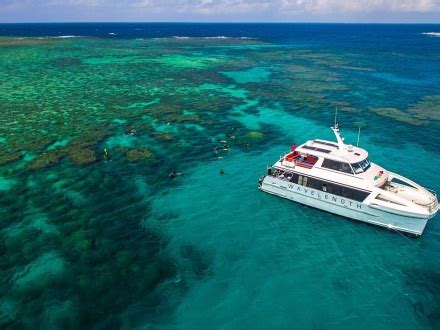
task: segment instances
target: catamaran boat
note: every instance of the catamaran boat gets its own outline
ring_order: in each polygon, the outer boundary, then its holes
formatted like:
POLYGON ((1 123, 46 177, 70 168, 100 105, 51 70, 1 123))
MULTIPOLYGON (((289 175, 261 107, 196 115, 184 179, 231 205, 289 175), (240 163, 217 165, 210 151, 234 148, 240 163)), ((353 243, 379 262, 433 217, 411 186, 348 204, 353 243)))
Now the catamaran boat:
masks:
POLYGON ((273 166, 268 168, 268 173, 259 180, 259 190, 342 216, 417 236, 421 236, 428 221, 435 216, 439 208, 436 193, 404 177, 389 171, 368 160, 368 152, 361 148, 346 144, 340 134, 337 123, 332 129, 336 137, 337 142, 316 139, 308 141, 298 147, 293 146, 290 152, 281 156, 273 166))

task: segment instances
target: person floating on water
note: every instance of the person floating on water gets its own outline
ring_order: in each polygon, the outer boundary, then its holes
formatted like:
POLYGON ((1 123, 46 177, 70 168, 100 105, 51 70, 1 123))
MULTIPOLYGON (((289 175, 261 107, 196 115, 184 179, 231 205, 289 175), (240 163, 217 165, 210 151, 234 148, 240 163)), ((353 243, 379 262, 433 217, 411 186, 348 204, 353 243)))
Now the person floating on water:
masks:
POLYGON ((220 150, 227 151, 231 150, 230 149, 230 148, 228 144, 224 144, 223 146, 216 146, 213 148, 213 152, 217 157, 219 149, 220 150))
POLYGON ((173 170, 174 171, 171 171, 168 175, 171 179, 175 179, 178 176, 180 176, 184 174, 180 172, 177 172, 173 170))
POLYGON ((110 154, 108 152, 106 148, 104 148, 104 159, 108 161, 111 160, 110 154))
POLYGON ((220 171, 220 175, 224 175, 225 173, 223 168, 221 168, 220 171))
POLYGON ((126 131, 126 135, 127 135, 131 136, 136 135, 137 131, 134 129, 130 129, 130 131, 129 129, 127 133, 126 131))

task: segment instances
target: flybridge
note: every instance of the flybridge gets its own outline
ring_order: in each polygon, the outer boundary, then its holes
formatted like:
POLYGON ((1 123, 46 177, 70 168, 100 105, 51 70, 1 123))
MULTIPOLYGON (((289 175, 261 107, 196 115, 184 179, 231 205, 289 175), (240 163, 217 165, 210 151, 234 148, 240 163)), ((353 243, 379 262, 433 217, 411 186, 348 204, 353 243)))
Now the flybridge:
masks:
POLYGON ((316 147, 305 145, 304 146, 300 147, 304 149, 317 151, 323 153, 329 153, 332 151, 330 150, 324 149, 316 147))
POLYGON ((297 148, 297 152, 308 154, 315 155, 319 157, 323 157, 328 158, 335 161, 344 162, 352 164, 355 164, 365 160, 368 158, 368 152, 362 148, 356 147, 352 145, 348 145, 344 143, 344 139, 340 135, 338 126, 336 124, 336 127, 332 127, 332 131, 333 131, 338 142, 338 144, 329 141, 317 139, 308 141, 297 148))
POLYGON ((313 143, 321 144, 323 145, 330 146, 334 148, 338 148, 338 145, 334 144, 335 143, 330 143, 325 141, 319 140, 313 140, 313 143))

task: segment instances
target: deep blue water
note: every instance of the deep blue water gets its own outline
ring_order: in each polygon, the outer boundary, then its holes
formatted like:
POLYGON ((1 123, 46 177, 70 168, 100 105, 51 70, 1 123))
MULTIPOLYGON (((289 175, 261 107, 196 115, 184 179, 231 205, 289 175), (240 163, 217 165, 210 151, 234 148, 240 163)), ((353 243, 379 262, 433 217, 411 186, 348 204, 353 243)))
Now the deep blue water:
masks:
MULTIPOLYGON (((6 61, 17 79, 3 79, 2 106, 15 109, 9 95, 25 100, 32 110, 34 100, 53 101, 55 111, 63 105, 55 91, 61 92, 69 107, 66 113, 80 109, 120 109, 111 123, 112 132, 93 148, 107 147, 115 156, 117 147, 151 147, 161 162, 151 169, 116 156, 111 162, 100 161, 81 168, 66 161, 38 172, 0 171, 0 207, 1 214, 1 270, 0 325, 18 328, 36 324, 42 328, 59 327, 206 329, 274 328, 323 329, 438 329, 440 325, 440 232, 439 217, 430 221, 423 236, 418 240, 328 214, 259 192, 256 188, 258 177, 293 143, 298 144, 313 138, 334 139, 329 129, 337 104, 342 130, 348 142, 355 143, 358 121, 363 123, 360 147, 368 149, 370 160, 440 192, 440 99, 440 38, 426 33, 440 31, 440 25, 322 24, 274 24, 75 23, 69 24, 0 24, 1 37, 39 37, 81 36, 46 51, 33 43, 27 53, 15 44, 0 49, 0 58, 6 61), (141 125, 136 136, 127 136, 124 125, 152 124, 143 116, 122 117, 157 98, 181 106, 184 97, 187 112, 205 116, 196 105, 207 101, 198 97, 205 88, 236 101, 221 114, 211 108, 209 120, 190 125, 161 122, 162 116, 145 134, 141 125), (213 159, 212 144, 233 134, 236 126, 243 132, 260 131, 264 138, 247 150, 230 138, 231 150, 222 154, 225 159, 213 159), (206 58, 226 61, 225 68, 243 60, 259 70, 235 69, 227 75, 208 65, 197 71, 189 59, 202 62, 206 58), (234 39, 205 46, 193 37, 255 38, 257 45, 243 44, 234 39), (160 58, 163 52, 168 61, 154 62, 164 70, 148 75, 149 65, 142 56, 160 58), (185 175, 171 182, 165 173, 176 165, 185 175), (173 142, 152 139, 157 133, 174 135, 173 142), (157 43, 151 43, 151 38, 190 37, 157 43), (65 72, 79 72, 78 85, 70 84, 76 77, 65 72), (392 117, 376 109, 394 108, 392 117), (420 102, 422 114, 410 109, 420 102), (164 91, 151 94, 152 87, 163 87, 164 91), (88 82, 91 93, 86 93, 82 80, 88 82), (159 86, 147 85, 151 77, 159 86), (34 96, 33 89, 46 93, 34 96), (173 143, 186 150, 181 154, 173 143), (287 87, 292 95, 282 94, 287 87), (227 175, 218 175, 221 167, 227 175)), ((69 141, 57 136, 57 142, 69 141)))
MULTIPOLYGON (((438 31, 440 24, 354 24, 312 23, 306 24, 264 23, 28 23, 6 24, 2 23, 0 27, 0 35, 7 36, 34 36, 39 37, 50 36, 73 35, 107 38, 153 38, 179 36, 200 37, 212 37, 219 36, 256 38, 262 40, 281 43, 311 43, 338 46, 345 45, 353 48, 382 49, 407 49, 410 44, 413 51, 427 47, 426 39, 420 34, 424 32, 438 31)), ((429 47, 431 51, 439 51, 438 42, 431 42, 429 47)))

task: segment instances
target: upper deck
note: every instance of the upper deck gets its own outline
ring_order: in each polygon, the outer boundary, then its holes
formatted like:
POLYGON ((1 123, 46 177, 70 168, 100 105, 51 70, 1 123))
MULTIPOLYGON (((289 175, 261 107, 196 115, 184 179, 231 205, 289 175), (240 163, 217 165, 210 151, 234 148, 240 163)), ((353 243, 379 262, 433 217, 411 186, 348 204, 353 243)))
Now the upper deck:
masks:
POLYGON ((292 151, 282 156, 274 166, 281 169, 288 170, 292 170, 312 176, 329 179, 335 182, 341 182, 366 189, 370 189, 382 186, 387 179, 388 171, 377 165, 369 162, 368 157, 368 152, 364 149, 350 145, 345 144, 337 128, 332 128, 337 138, 337 143, 330 141, 317 139, 308 141, 297 147, 292 147, 292 151))
POLYGON ((314 139, 316 140, 310 140, 296 148, 297 151, 320 157, 323 157, 339 161, 342 161, 350 163, 356 163, 368 158, 368 152, 364 149, 350 145, 343 145, 342 148, 337 144, 333 142, 324 140, 314 139))

